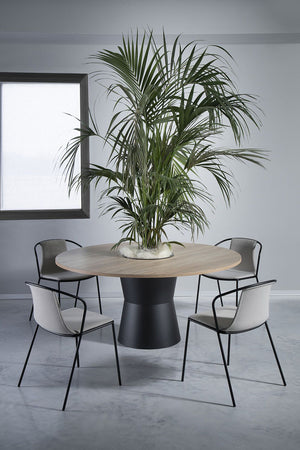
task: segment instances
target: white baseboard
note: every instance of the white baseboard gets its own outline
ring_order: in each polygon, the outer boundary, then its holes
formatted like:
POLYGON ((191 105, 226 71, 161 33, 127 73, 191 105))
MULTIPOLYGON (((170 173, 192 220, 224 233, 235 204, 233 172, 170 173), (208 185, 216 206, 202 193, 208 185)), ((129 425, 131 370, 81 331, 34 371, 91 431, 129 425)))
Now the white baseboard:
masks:
MULTIPOLYGON (((286 298, 296 300, 300 300, 300 290, 273 290, 271 293, 271 300, 280 300, 286 298)), ((0 294, 0 300, 10 300, 31 299, 31 295, 27 293, 9 294, 0 294)), ((175 295, 175 299, 190 302, 194 302, 196 297, 195 292, 190 291, 186 292, 182 291, 175 295)), ((112 300, 118 300, 122 298, 122 294, 121 291, 114 291, 110 292, 104 292, 100 294, 102 299, 108 298, 112 300)), ((216 295, 216 291, 201 291, 201 300, 207 301, 212 299, 216 295)), ((84 298, 96 299, 95 295, 91 295, 90 293, 86 294, 82 293, 84 298)))

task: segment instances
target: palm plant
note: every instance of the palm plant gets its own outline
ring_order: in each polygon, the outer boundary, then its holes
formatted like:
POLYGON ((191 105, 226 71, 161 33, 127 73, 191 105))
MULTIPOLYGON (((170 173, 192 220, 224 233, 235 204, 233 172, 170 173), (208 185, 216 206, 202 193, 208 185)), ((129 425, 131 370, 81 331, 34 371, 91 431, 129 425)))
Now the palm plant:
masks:
POLYGON ((201 181, 199 169, 205 169, 215 178, 225 200, 229 205, 233 190, 233 176, 224 163, 229 158, 262 165, 265 158, 263 151, 247 148, 217 149, 213 141, 228 128, 232 131, 237 146, 250 131, 250 125, 260 128, 259 110, 254 95, 239 94, 231 78, 231 68, 227 60, 232 57, 219 46, 215 53, 192 42, 182 47, 178 36, 170 48, 167 44, 165 34, 161 45, 157 44, 152 32, 146 32, 141 36, 137 34, 126 37, 116 51, 104 50, 93 56, 93 61, 101 64, 101 68, 93 73, 96 80, 105 84, 109 96, 113 96, 115 100, 115 109, 105 137, 100 136, 96 118, 91 115, 91 125, 81 124, 78 135, 67 144, 61 162, 68 180, 69 190, 83 183, 99 183, 103 178, 108 183, 101 195, 103 213, 108 212, 121 220, 122 237, 117 245, 124 241, 136 241, 141 248, 157 248, 164 239, 168 240, 167 227, 172 226, 178 229, 189 229, 192 234, 202 232, 209 224, 205 212, 199 203, 213 205, 213 200, 205 185, 201 181), (82 140, 99 136, 110 148, 107 168, 93 163, 87 171, 79 175, 74 174, 74 162, 82 140))

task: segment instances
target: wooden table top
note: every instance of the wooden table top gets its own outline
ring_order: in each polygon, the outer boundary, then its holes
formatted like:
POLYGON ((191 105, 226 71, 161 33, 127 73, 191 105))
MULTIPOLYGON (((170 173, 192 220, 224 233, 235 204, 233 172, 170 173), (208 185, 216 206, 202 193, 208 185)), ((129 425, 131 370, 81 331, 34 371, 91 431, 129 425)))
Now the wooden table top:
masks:
POLYGON ((241 260, 241 256, 236 252, 222 247, 200 244, 194 244, 188 243, 183 246, 173 245, 174 256, 165 259, 147 260, 141 260, 125 258, 118 253, 118 250, 111 250, 113 244, 105 244, 85 247, 64 252, 56 257, 56 264, 61 268, 84 274, 96 275, 113 277, 136 278, 165 278, 183 276, 189 276, 201 274, 206 274, 231 268, 239 264, 241 260))

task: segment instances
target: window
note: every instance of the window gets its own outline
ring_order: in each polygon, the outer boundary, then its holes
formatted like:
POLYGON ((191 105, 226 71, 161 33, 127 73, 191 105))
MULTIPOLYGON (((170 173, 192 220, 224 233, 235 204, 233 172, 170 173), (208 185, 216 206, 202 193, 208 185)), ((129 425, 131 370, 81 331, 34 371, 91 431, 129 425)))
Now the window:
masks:
MULTIPOLYGON (((84 218, 89 217, 89 189, 75 191, 68 195, 68 188, 62 177, 62 172, 59 166, 60 150, 77 132, 73 130, 80 126, 78 119, 88 123, 88 92, 87 75, 75 74, 40 74, 0 73, 0 219, 35 219, 58 218, 84 218)), ((83 170, 89 164, 87 141, 81 146, 81 152, 76 162, 77 170, 83 170)))

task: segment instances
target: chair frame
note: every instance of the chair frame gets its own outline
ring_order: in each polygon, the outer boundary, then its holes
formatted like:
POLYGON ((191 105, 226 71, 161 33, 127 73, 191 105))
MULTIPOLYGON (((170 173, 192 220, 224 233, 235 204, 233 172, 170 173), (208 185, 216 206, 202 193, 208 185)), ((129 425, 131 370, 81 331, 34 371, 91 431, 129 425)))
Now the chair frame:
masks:
MULTIPOLYGON (((41 280, 56 282, 56 281, 41 275, 40 261, 37 249, 43 241, 39 241, 39 242, 35 244, 34 249, 35 258, 38 272, 38 280, 37 284, 39 285, 41 280)), ((96 275, 87 275, 85 279, 89 279, 95 277, 96 279, 97 290, 100 314, 102 314, 102 305, 100 291, 98 276, 96 275)), ((74 282, 76 283, 76 280, 64 280, 62 281, 57 281, 57 288, 60 292, 61 283, 74 282)), ((82 248, 82 246, 73 240, 61 238, 64 241, 75 245, 78 247, 82 248)), ((77 281, 76 298, 78 297, 79 293, 80 284, 83 279, 77 281)), ((31 321, 33 312, 33 306, 32 306, 29 318, 29 321, 31 321)), ((56 239, 46 239, 45 241, 58 240, 56 239)), ((75 299, 75 307, 77 303, 75 299)), ((60 300, 60 293, 59 295, 59 302, 60 300)))
MULTIPOLYGON (((53 288, 30 282, 25 282, 25 284, 40 287, 38 288, 49 290, 55 292, 59 295, 60 293, 76 300, 80 301, 83 306, 83 311, 84 309, 80 330, 78 333, 74 332, 74 334, 60 334, 45 330, 53 334, 60 336, 75 338, 76 344, 76 349, 71 370, 65 395, 62 408, 62 411, 64 411, 66 407, 67 401, 75 367, 76 361, 78 367, 80 366, 79 361, 79 350, 82 338, 83 335, 105 327, 111 325, 112 329, 116 363, 118 377, 118 381, 120 386, 122 385, 120 369, 117 346, 116 336, 114 324, 114 320, 112 318, 111 322, 92 328, 91 330, 83 331, 84 327, 87 309, 86 303, 83 299, 79 297, 66 292, 61 291, 53 288)), ((41 326, 37 324, 25 361, 18 383, 18 387, 20 387, 22 382, 23 378, 38 330, 41 326)))
POLYGON ((277 280, 267 280, 269 281, 260 282, 242 287, 237 289, 233 289, 215 297, 212 302, 212 309, 215 323, 215 327, 200 323, 188 316, 188 319, 185 342, 183 361, 181 381, 185 381, 184 380, 188 343, 190 327, 190 323, 192 322, 196 324, 212 330, 217 333, 218 341, 224 367, 233 407, 236 406, 235 398, 233 392, 231 381, 228 368, 229 364, 230 346, 230 338, 232 334, 239 334, 250 331, 265 325, 265 326, 277 364, 281 377, 284 386, 286 386, 286 382, 279 360, 271 334, 267 321, 255 327, 246 330, 235 332, 227 332, 219 329, 215 304, 219 299, 222 303, 222 298, 228 295, 235 294, 245 289, 272 283, 273 283, 277 280), (221 334, 228 335, 227 361, 226 359, 221 337, 221 334))
MULTIPOLYGON (((249 276, 237 279, 235 278, 229 279, 231 278, 214 278, 213 273, 211 277, 209 274, 198 275, 198 279, 195 309, 195 315, 197 312, 198 308, 200 288, 201 276, 211 279, 217 280, 218 291, 221 298, 222 297, 220 284, 220 281, 235 281, 236 285, 235 290, 239 290, 239 281, 247 280, 255 277, 257 283, 259 282, 258 273, 262 248, 262 243, 256 239, 241 237, 230 237, 232 238, 227 238, 220 241, 215 244, 215 246, 219 246, 221 244, 225 242, 229 242, 235 239, 239 239, 252 240, 256 242, 256 248, 258 245, 258 251, 256 261, 256 270, 254 275, 249 276)), ((236 307, 238 303, 238 292, 236 295, 236 307)), ((221 299, 221 305, 222 303, 222 298, 221 299)))

